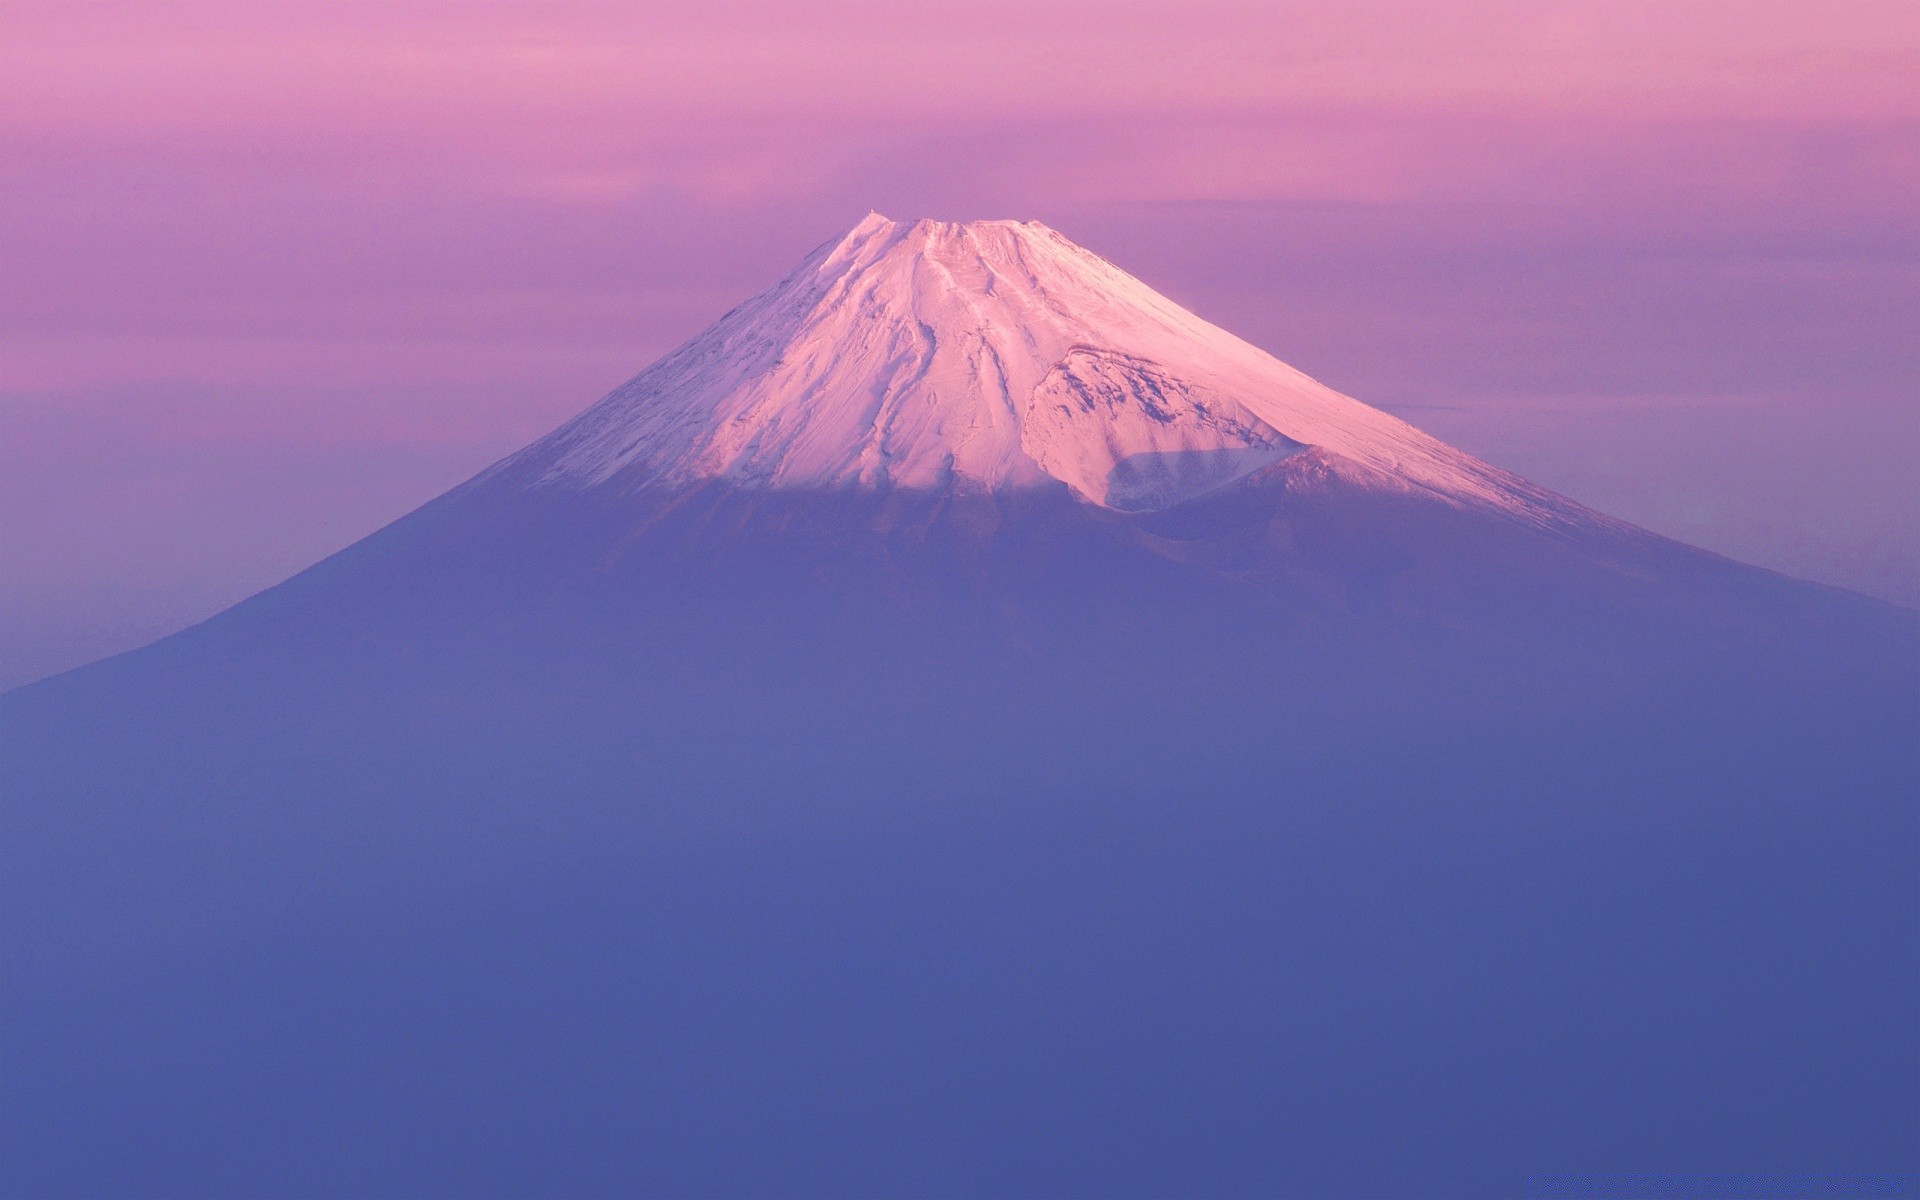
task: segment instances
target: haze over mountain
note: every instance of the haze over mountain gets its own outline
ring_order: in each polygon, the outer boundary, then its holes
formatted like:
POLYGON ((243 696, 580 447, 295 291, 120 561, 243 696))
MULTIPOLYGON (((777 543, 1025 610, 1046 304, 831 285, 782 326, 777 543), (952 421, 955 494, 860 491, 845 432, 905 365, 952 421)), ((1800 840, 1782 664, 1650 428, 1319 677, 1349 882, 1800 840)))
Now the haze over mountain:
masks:
POLYGON ((8 995, 4 1180, 16 1194, 1512 1194, 1552 1170, 1910 1170, 1920 1099, 1913 1061, 1916 625, 1909 611, 1730 562, 1585 509, 1307 379, 1037 223, 894 223, 874 214, 578 418, 376 535, 183 635, 0 698, 8 995))

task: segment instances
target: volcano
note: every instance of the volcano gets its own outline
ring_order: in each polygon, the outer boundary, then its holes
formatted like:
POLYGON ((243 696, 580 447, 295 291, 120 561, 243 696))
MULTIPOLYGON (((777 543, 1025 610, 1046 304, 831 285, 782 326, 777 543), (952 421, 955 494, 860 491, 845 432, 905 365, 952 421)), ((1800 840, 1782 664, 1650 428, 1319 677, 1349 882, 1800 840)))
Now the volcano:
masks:
POLYGON ((1593 512, 1317 383, 1035 222, 896 223, 871 214, 780 281, 559 429, 376 534, 188 632, 0 698, 6 971, 1 1181, 15 1195, 1510 1195, 1556 1173, 1912 1171, 1920 1121, 1915 813, 1920 629, 1912 612, 1732 562, 1593 512))

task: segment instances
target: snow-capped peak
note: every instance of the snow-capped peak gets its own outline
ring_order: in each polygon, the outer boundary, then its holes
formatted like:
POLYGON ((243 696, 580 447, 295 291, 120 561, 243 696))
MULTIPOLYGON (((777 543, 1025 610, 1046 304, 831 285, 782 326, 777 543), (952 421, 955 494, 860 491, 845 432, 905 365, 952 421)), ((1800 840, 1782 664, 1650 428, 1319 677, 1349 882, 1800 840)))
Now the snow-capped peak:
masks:
POLYGON ((1216 488, 1311 446, 1453 498, 1512 505, 1511 479, 1383 413, 1345 397, 1193 314, 1037 221, 898 222, 870 213, 842 237, 816 250, 796 270, 555 432, 503 463, 553 486, 678 486, 716 478, 745 488, 1004 490, 1063 483, 1088 502, 1129 511, 1162 508, 1216 488))

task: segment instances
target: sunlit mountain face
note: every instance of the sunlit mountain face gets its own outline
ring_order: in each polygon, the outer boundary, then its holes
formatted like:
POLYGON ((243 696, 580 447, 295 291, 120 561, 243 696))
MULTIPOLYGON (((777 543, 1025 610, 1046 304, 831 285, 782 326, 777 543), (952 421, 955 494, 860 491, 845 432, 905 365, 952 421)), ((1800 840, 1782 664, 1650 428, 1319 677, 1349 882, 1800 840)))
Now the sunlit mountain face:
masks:
POLYGON ((181 635, 0 698, 6 1020, 0 1182, 17 1195, 1507 1195, 1552 1172, 1911 1170, 1916 1088, 1916 617, 1908 611, 1738 564, 1595 513, 1321 386, 1037 223, 898 223, 873 215, 570 423, 347 551, 181 635))

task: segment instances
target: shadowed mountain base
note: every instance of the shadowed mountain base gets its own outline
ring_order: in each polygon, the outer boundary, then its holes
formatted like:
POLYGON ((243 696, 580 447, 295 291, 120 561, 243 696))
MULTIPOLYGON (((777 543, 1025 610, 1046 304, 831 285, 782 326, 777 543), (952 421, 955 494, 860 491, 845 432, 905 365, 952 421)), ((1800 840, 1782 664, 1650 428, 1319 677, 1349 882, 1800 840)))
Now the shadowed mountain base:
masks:
POLYGON ((717 485, 608 499, 477 482, 217 620, 151 648, 0 698, 6 958, 0 1185, 10 1195, 1510 1195, 1549 1172, 1912 1170, 1916 1118, 1915 631, 1912 615, 1601 523, 1556 530, 1349 478, 1356 467, 1304 450, 1199 501, 1148 515, 1094 509, 1058 491, 1001 495, 737 492, 717 485))

